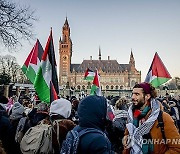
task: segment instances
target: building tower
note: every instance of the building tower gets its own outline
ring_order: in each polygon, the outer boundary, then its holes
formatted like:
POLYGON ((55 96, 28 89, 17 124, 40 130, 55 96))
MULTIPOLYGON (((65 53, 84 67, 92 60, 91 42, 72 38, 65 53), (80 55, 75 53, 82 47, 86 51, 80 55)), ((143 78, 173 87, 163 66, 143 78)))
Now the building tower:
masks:
POLYGON ((140 78, 139 80, 137 74, 138 73, 135 67, 135 60, 133 55, 132 48, 131 51, 129 63, 130 68, 128 77, 129 81, 129 86, 132 87, 137 83, 140 82, 140 78))
POLYGON ((130 60, 129 63, 130 65, 135 67, 135 62, 132 50, 131 48, 130 60))
POLYGON ((101 50, 99 45, 99 60, 101 60, 101 50))
POLYGON ((67 16, 64 24, 62 28, 62 40, 60 36, 59 45, 59 51, 60 59, 59 66, 60 64, 59 71, 59 81, 60 85, 65 85, 65 84, 67 85, 69 80, 68 79, 68 78, 70 74, 71 59, 72 55, 72 42, 70 36, 70 28, 68 23, 67 16))

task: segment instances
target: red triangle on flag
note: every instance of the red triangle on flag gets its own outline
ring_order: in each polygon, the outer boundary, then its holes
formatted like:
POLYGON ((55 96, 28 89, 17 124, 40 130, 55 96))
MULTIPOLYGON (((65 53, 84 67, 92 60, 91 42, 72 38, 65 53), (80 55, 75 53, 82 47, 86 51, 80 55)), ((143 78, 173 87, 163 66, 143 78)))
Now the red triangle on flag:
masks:
POLYGON ((53 84, 51 80, 50 83, 50 103, 53 101, 58 99, 58 96, 53 84))
MULTIPOLYGON (((37 40, 35 44, 27 58, 24 64, 28 67, 29 63, 31 63, 37 65, 38 52, 43 52, 43 50, 41 45, 38 39, 37 40), (39 51, 39 47, 40 48, 42 51, 39 51)), ((41 57, 39 60, 41 61, 41 57)))
POLYGON ((89 72, 89 71, 88 67, 84 75, 84 78, 88 76, 89 72))
POLYGON ((98 71, 96 69, 95 76, 93 82, 93 84, 97 86, 98 88, 100 86, 99 81, 98 71))
POLYGON ((157 52, 156 51, 152 64, 152 69, 151 67, 152 71, 152 76, 162 77, 167 78, 171 78, 171 77, 165 66, 162 61, 157 52))

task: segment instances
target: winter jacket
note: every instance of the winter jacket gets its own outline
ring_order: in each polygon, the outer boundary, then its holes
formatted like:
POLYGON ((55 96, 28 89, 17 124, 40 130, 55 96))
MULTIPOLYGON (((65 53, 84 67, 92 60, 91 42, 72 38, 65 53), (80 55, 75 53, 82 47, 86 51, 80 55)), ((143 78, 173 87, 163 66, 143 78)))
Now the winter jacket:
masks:
POLYGON ((52 135, 52 139, 54 151, 54 154, 59 154, 60 150, 63 140, 67 139, 66 138, 66 136, 68 132, 69 131, 71 130, 76 126, 73 121, 63 118, 60 116, 53 116, 52 118, 51 116, 51 121, 53 124, 53 130, 54 130, 52 135), (56 131, 60 130, 59 131, 59 132, 56 131))
POLYGON ((8 118, 5 110, 0 110, 0 139, 2 142, 3 146, 7 152, 9 144, 7 143, 9 143, 8 139, 7 135, 8 137, 8 132, 11 127, 11 126, 10 122, 8 118))
MULTIPOLYGON (((91 128, 95 128, 99 130, 104 131, 105 129, 106 118, 107 110, 107 102, 105 98, 101 96, 87 96, 81 101, 78 107, 79 123, 79 127, 75 127, 74 129, 79 129, 91 128)), ((111 144, 108 138, 101 134, 97 133, 87 133, 80 138, 80 142, 78 148, 78 153, 80 153, 85 154, 83 153, 90 154, 108 154, 113 153, 111 147, 112 149, 111 144)))
POLYGON ((8 154, 15 154, 13 153, 19 154, 21 153, 18 145, 15 141, 15 135, 14 133, 16 130, 11 123, 5 112, 1 110, 0 113, 0 139, 2 142, 4 148, 7 153, 8 154))
MULTIPOLYGON (((176 127, 174 124, 174 122, 170 115, 165 112, 163 112, 163 116, 162 114, 164 125, 165 136, 166 138, 167 144, 163 144, 166 142, 164 142, 162 134, 161 129, 162 128, 158 127, 158 120, 156 120, 150 132, 150 135, 153 140, 154 138, 153 150, 153 154, 179 154, 180 152, 180 136, 176 127), (157 144, 157 142, 154 141, 159 141, 159 144, 157 144)), ((129 154, 130 150, 128 149, 124 149, 123 154, 129 154)), ((128 135, 128 132, 126 128, 125 135, 128 135)), ((149 114, 144 118, 147 119, 149 114)))

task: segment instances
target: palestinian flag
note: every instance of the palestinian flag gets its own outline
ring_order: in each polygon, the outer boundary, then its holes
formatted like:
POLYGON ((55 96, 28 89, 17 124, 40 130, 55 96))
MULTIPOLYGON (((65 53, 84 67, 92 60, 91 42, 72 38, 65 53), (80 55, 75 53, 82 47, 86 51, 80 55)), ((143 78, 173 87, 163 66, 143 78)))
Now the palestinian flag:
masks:
POLYGON ((150 68, 146 77, 145 82, 151 83, 154 87, 157 87, 161 85, 171 79, 171 77, 165 66, 159 56, 157 52, 156 52, 154 57, 150 68))
POLYGON ((88 68, 87 69, 84 76, 84 80, 86 80, 90 81, 94 79, 95 73, 96 72, 94 72, 88 68))
POLYGON ((37 75, 35 79, 34 87, 35 87, 37 93, 40 100, 46 102, 46 103, 50 103, 53 99, 52 97, 56 97, 55 95, 57 94, 58 96, 59 92, 59 89, 57 76, 56 65, 55 57, 53 40, 52 35, 52 31, 51 29, 50 35, 46 44, 45 50, 42 57, 41 64, 40 68, 39 69, 37 75), (55 91, 57 93, 55 94, 54 94, 55 91))
POLYGON ((50 83, 50 102, 51 102, 58 99, 58 96, 53 84, 51 80, 50 83))
POLYGON ((98 74, 98 71, 96 70, 94 78, 93 83, 90 94, 93 95, 95 95, 102 96, 100 84, 100 82, 99 78, 100 78, 98 74))
POLYGON ((32 49, 25 62, 23 66, 22 65, 22 70, 23 72, 32 83, 34 83, 35 78, 38 71, 38 69, 40 65, 41 60, 43 52, 43 49, 38 39, 37 39, 36 43, 32 49))

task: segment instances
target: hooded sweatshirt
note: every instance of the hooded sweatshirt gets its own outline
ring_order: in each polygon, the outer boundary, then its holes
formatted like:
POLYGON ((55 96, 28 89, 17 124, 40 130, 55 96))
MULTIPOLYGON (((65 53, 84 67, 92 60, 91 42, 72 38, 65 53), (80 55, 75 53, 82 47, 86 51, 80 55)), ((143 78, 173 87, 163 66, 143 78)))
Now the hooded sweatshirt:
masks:
MULTIPOLYGON (((99 130, 104 131, 105 130, 105 126, 107 110, 107 100, 102 96, 88 96, 81 100, 81 101, 78 107, 79 125, 79 126, 73 129, 79 131, 86 128, 95 128, 99 130)), ((79 147, 78 145, 79 153, 93 154, 98 153, 105 154, 107 153, 108 154, 112 153, 111 146, 111 144, 108 138, 105 136, 99 133, 88 133, 86 134, 80 138, 79 147)))

